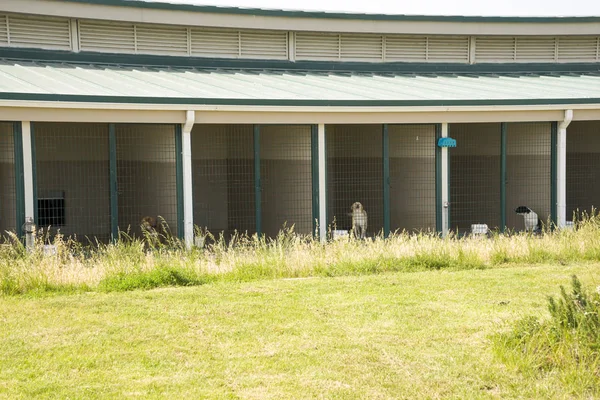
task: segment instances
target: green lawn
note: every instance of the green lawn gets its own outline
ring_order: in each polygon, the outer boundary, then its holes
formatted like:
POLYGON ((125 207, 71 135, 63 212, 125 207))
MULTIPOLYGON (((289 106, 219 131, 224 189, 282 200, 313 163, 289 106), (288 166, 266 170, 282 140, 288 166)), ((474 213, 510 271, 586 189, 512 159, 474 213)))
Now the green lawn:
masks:
POLYGON ((563 398, 575 395, 552 373, 535 377, 525 376, 494 358, 489 336, 508 329, 513 321, 527 315, 546 316, 546 296, 559 292, 559 285, 569 286, 570 276, 576 273, 585 285, 597 285, 599 264, 516 266, 479 270, 396 273, 351 277, 267 280, 244 283, 221 282, 194 287, 108 293, 95 292, 41 297, 0 296, 0 398, 22 398, 276 398, 563 398))

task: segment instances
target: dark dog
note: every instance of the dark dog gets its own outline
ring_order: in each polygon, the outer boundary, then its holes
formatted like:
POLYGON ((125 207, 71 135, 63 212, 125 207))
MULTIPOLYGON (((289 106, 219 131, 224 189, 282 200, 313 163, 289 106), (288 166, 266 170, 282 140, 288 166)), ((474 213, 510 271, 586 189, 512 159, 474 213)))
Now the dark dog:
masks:
POLYGON ((149 216, 144 216, 141 221, 140 226, 143 236, 147 243, 150 247, 154 247, 160 243, 160 238, 159 227, 156 218, 149 216))
POLYGON ((527 232, 540 233, 542 228, 542 224, 538 217, 537 213, 536 213, 527 206, 520 206, 515 209, 515 213, 519 215, 523 216, 524 219, 525 229, 527 232))

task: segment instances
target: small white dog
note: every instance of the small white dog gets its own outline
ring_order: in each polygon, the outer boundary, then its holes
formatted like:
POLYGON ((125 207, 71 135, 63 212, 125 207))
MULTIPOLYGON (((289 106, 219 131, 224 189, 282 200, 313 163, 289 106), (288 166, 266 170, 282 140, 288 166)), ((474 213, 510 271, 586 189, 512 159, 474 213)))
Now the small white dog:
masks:
POLYGON ((524 219, 525 229, 527 232, 540 233, 542 226, 537 214, 527 206, 520 206, 515 209, 515 213, 519 215, 523 216, 524 219))
POLYGON ((354 202, 351 207, 352 213, 350 214, 352 217, 352 227, 354 234, 356 238, 365 239, 366 237, 367 224, 368 220, 366 211, 364 210, 363 205, 359 202, 354 202))

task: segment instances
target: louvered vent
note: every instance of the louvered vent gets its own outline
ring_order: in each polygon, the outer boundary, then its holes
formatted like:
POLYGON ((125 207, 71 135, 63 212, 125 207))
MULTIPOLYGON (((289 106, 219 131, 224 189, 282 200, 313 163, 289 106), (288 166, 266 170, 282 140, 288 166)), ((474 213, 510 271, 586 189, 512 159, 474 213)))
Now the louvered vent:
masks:
POLYGON ((193 56, 212 57, 239 57, 240 39, 239 31, 229 30, 191 28, 191 53, 193 56))
POLYGON ((241 48, 240 53, 241 57, 261 59, 287 59, 288 55, 288 47, 287 32, 271 31, 240 31, 240 44, 241 48))
POLYGON ((0 19, 3 26, 0 30, 0 44, 7 45, 13 47, 25 47, 64 50, 71 50, 71 40, 70 23, 68 19, 64 18, 40 17, 19 16, 15 15, 7 15, 0 19))
POLYGON ((475 42, 475 58, 476 62, 484 63, 495 62, 514 62, 516 53, 515 42, 515 38, 511 37, 476 37, 475 42))
POLYGON ((401 61, 414 62, 419 61, 423 62, 427 60, 427 37, 407 36, 386 36, 386 48, 385 57, 386 61, 401 61))
POLYGON ((383 37, 378 35, 359 35, 341 34, 340 43, 340 56, 341 60, 354 61, 383 61, 383 37))
POLYGON ((275 31, 245 31, 217 29, 191 28, 191 55, 205 57, 249 58, 264 59, 287 59, 288 55, 287 32, 275 31))
POLYGON ((575 62, 598 61, 599 59, 598 51, 600 44, 600 37, 562 37, 557 38, 558 44, 558 62, 575 62))
POLYGON ((340 57, 340 35, 335 33, 298 32, 295 35, 295 45, 296 53, 295 55, 297 60, 338 60, 340 57))
POLYGON ((8 46, 9 42, 8 41, 8 27, 7 22, 8 18, 4 15, 0 15, 0 45, 4 46, 8 46))
POLYGON ((556 46, 556 41, 554 37, 516 37, 516 62, 551 62, 555 60, 556 46))
MULTIPOLYGON (((548 36, 546 37, 476 37, 475 61, 479 63, 492 62, 555 62, 561 51, 558 38, 548 36)), ((569 37, 569 41, 577 48, 567 50, 570 54, 580 52, 580 44, 569 37)))
MULTIPOLYGON (((562 37, 544 36, 475 36, 473 42, 466 36, 432 36, 386 35, 356 33, 294 32, 295 60, 365 61, 370 62, 446 62, 457 63, 574 62, 600 62, 600 36, 566 36, 562 37), (470 43, 475 43, 475 49, 470 49, 470 43), (469 59, 472 50, 473 60, 469 59)), ((78 20, 79 50, 96 52, 227 58, 242 58, 283 60, 288 59, 288 31, 250 30, 192 27, 157 24, 140 24, 114 21, 78 20)), ((45 49, 70 50, 77 35, 71 31, 72 23, 68 18, 8 14, 0 16, 0 46, 41 48, 45 49)))
POLYGON ((99 21, 79 20, 80 49, 83 51, 88 51, 120 53, 135 53, 136 49, 136 42, 135 38, 136 34, 134 24, 128 23, 105 22, 99 21))
POLYGON ((167 55, 184 56, 188 54, 188 47, 187 28, 178 26, 146 25, 136 25, 137 52, 141 53, 167 55))
POLYGON ((428 37, 428 51, 427 60, 431 62, 442 62, 465 63, 469 62, 469 41, 468 37, 454 37, 450 36, 446 37, 438 36, 440 37, 428 37))
POLYGON ((380 62, 384 61, 427 62, 448 62, 467 63, 469 58, 469 37, 447 36, 431 37, 419 36, 343 34, 309 33, 297 32, 296 36, 296 60, 328 60, 351 61, 367 61, 380 62))

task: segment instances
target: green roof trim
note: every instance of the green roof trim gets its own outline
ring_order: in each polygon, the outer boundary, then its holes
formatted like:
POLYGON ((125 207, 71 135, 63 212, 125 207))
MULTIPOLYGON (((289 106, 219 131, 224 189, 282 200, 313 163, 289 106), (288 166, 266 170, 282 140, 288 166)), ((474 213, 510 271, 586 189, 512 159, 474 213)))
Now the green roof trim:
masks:
POLYGON ((193 105, 246 105, 269 106, 339 106, 356 107, 371 106, 375 107, 394 106, 487 106, 514 105, 540 105, 585 104, 600 104, 600 98, 575 98, 537 99, 488 99, 460 100, 307 100, 285 99, 253 99, 231 98, 189 98, 155 97, 111 96, 53 94, 33 93, 0 93, 0 100, 50 101, 55 102, 85 102, 139 104, 170 104, 193 105))
POLYGON ((257 69, 313 71, 368 72, 415 73, 421 74, 430 73, 445 73, 449 74, 458 73, 474 73, 478 74, 495 73, 501 74, 512 73, 573 73, 600 72, 600 63, 596 62, 586 63, 478 63, 474 64, 460 63, 431 63, 397 62, 374 63, 370 62, 324 61, 306 61, 235 59, 131 54, 86 52, 77 53, 66 51, 19 48, 3 48, 0 57, 5 60, 30 62, 35 61, 58 63, 106 65, 142 66, 147 67, 174 67, 208 69, 222 68, 227 69, 257 69))
POLYGON ((261 16, 300 18, 342 19, 347 20, 398 21, 422 21, 445 22, 461 22, 524 23, 573 23, 600 22, 600 17, 596 16, 568 17, 496 17, 474 16, 437 16, 415 15, 371 14, 332 12, 280 10, 249 8, 196 5, 161 2, 150 2, 131 0, 62 0, 65 2, 149 9, 195 12, 261 16))

